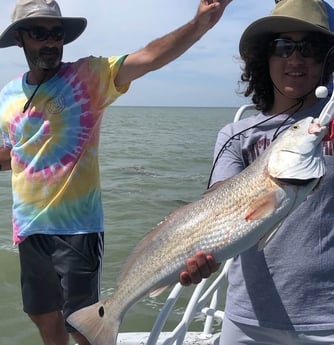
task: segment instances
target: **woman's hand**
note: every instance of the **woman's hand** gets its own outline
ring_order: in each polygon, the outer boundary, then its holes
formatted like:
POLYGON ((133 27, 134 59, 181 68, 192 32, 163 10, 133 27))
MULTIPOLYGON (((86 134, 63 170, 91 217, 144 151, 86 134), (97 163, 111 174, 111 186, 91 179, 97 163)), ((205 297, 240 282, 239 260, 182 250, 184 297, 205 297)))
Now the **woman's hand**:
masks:
POLYGON ((196 284, 200 283, 203 278, 207 278, 213 273, 217 271, 220 266, 220 263, 217 263, 214 258, 213 255, 204 253, 203 251, 198 251, 194 257, 187 259, 186 264, 186 270, 180 273, 179 278, 180 283, 185 286, 188 286, 192 284, 196 284))

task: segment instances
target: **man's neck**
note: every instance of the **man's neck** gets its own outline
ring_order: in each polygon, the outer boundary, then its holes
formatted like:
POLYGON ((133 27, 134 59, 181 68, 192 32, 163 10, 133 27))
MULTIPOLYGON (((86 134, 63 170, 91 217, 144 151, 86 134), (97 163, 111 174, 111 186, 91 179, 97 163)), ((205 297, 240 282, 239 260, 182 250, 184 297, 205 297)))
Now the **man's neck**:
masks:
POLYGON ((50 79, 56 74, 59 68, 55 69, 44 70, 42 69, 36 70, 31 70, 28 72, 27 79, 27 83, 33 85, 37 85, 50 79))

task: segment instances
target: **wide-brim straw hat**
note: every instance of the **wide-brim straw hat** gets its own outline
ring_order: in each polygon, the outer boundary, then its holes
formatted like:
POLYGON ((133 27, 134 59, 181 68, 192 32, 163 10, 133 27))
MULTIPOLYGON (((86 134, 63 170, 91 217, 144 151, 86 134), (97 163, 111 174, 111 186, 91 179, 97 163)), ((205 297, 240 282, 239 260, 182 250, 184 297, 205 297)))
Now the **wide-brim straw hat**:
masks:
POLYGON ((250 24, 243 33, 239 45, 239 51, 241 56, 247 55, 247 48, 257 41, 261 40, 261 36, 278 33, 291 32, 298 32, 302 31, 311 32, 316 32, 334 37, 334 33, 330 31, 329 24, 329 15, 326 7, 322 0, 283 0, 278 2, 270 15, 259 19, 250 24))
POLYGON ((59 6, 55 0, 17 0, 12 16, 12 23, 3 32, 0 37, 0 48, 16 46, 15 33, 19 28, 24 27, 37 19, 59 19, 62 23, 65 33, 64 44, 70 43, 80 36, 87 26, 87 22, 86 18, 80 17, 63 17, 60 10, 59 6))

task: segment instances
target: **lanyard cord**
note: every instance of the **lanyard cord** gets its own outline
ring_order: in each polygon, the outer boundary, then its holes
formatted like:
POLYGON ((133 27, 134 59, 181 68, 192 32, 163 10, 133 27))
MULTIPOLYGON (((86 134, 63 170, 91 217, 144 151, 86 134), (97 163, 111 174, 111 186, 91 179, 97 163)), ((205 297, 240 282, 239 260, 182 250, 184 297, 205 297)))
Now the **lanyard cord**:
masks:
POLYGON ((274 134, 273 140, 275 140, 277 136, 277 134, 279 130, 282 126, 285 123, 300 109, 303 103, 303 99, 299 99, 297 103, 294 104, 285 110, 279 113, 275 114, 264 120, 260 121, 260 122, 237 133, 230 137, 225 143, 220 150, 215 159, 211 169, 207 185, 207 189, 209 189, 210 188, 212 176, 216 165, 218 161, 221 157, 223 153, 231 142, 233 140, 237 137, 238 137, 245 132, 271 120, 276 117, 288 111, 298 105, 298 109, 295 111, 285 119, 277 129, 274 134))
MULTIPOLYGON (((45 80, 47 76, 48 72, 48 70, 46 69, 44 69, 44 73, 43 77, 39 83, 38 84, 34 91, 25 104, 23 108, 23 113, 25 113, 30 105, 33 99, 41 85, 45 80)), ((22 33, 23 32, 19 31, 20 38, 22 43, 22 46, 26 56, 28 56, 26 48, 24 42, 23 38, 22 33)))
POLYGON ((45 72, 43 77, 39 83, 38 84, 34 91, 25 104, 23 108, 23 112, 24 114, 30 105, 32 101, 38 90, 44 81, 45 81, 47 74, 48 71, 47 70, 43 71, 45 72))

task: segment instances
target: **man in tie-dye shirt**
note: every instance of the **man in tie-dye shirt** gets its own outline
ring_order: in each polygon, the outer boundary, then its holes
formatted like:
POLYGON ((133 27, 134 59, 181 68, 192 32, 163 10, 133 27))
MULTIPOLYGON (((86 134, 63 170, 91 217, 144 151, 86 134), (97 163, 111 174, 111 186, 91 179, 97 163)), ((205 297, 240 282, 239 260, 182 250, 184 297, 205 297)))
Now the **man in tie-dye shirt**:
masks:
POLYGON ((103 217, 98 162, 98 150, 101 120, 104 109, 128 89, 131 81, 174 60, 189 48, 218 22, 225 8, 231 0, 200 1, 196 15, 193 20, 171 33, 148 44, 145 48, 128 55, 105 58, 89 57, 70 63, 62 62, 63 45, 75 40, 86 28, 86 18, 61 16, 58 4, 52 0, 17 0, 11 23, 0 37, 0 47, 18 46, 23 49, 30 70, 7 84, 0 94, 0 129, 3 140, 3 146, 0 151, 0 168, 5 169, 12 168, 13 211, 13 242, 19 246, 23 302, 24 310, 36 324, 45 344, 68 344, 70 331, 79 345, 89 344, 83 336, 63 321, 67 316, 78 309, 97 301, 99 294, 99 285, 103 239, 103 217))

